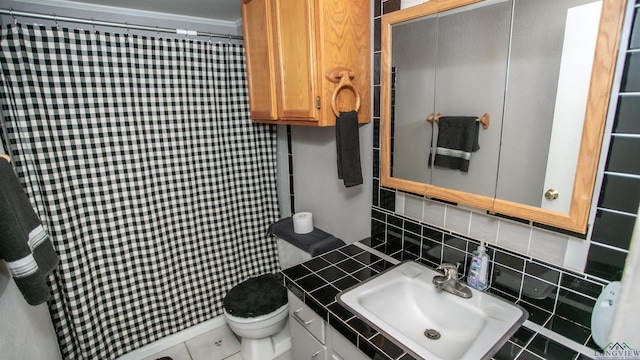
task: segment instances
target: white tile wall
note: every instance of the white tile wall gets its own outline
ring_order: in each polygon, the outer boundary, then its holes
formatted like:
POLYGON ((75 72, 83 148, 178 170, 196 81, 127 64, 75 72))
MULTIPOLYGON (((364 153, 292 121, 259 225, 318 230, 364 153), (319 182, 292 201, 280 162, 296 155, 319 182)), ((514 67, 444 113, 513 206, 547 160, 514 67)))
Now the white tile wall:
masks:
POLYGON ((405 199, 406 195, 402 193, 398 192, 397 191, 395 198, 395 207, 396 209, 401 211, 400 215, 405 215, 405 199))
POLYGON ((471 216, 471 212, 467 210, 461 209, 454 206, 448 206, 447 204, 445 212, 445 228, 459 234, 465 235, 469 235, 469 228, 471 216))
POLYGON ((486 243, 493 244, 497 244, 497 236, 499 220, 493 216, 489 216, 475 212, 471 212, 471 216, 470 231, 469 236, 476 239, 485 241, 486 243))
POLYGON ((424 223, 446 229, 459 234, 469 236, 520 254, 579 272, 583 272, 589 249, 589 242, 585 240, 558 233, 537 228, 530 225, 489 215, 463 207, 454 206, 408 194, 396 192, 396 213, 418 220, 424 223))
POLYGON ((446 206, 444 204, 437 202, 425 200, 423 207, 423 214, 422 221, 428 224, 440 227, 444 227, 445 214, 445 210, 446 206))
POLYGON ((531 233, 531 227, 527 226, 522 226, 520 223, 500 220, 498 231, 498 235, 497 244, 507 249, 512 250, 521 254, 527 254, 529 250, 529 244, 531 233))
POLYGON ((539 229, 533 227, 532 231, 530 244, 536 244, 530 247, 528 255, 538 259, 543 259, 547 262, 559 266, 563 266, 569 238, 568 236, 539 229))
POLYGON ((586 263, 590 246, 590 242, 582 239, 570 238, 567 242, 567 248, 566 253, 564 259, 564 267, 576 271, 581 272, 584 270, 586 263))
POLYGON ((415 219, 420 220, 423 218, 423 214, 424 202, 423 198, 409 195, 405 195, 404 206, 404 212, 405 216, 415 219))

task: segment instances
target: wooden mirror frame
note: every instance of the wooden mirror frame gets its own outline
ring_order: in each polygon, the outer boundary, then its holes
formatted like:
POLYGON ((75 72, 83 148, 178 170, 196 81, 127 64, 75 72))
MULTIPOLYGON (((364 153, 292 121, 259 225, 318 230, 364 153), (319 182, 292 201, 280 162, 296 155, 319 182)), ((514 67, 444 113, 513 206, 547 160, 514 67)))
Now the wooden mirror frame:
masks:
POLYGON ((600 156, 602 143, 609 105, 621 31, 626 2, 618 0, 602 0, 602 10, 586 111, 571 204, 568 214, 556 212, 528 205, 431 185, 409 180, 391 177, 391 83, 392 25, 484 1, 485 0, 432 0, 425 3, 384 15, 381 22, 381 186, 422 195, 431 198, 467 205, 492 212, 523 219, 579 233, 586 234, 600 156))

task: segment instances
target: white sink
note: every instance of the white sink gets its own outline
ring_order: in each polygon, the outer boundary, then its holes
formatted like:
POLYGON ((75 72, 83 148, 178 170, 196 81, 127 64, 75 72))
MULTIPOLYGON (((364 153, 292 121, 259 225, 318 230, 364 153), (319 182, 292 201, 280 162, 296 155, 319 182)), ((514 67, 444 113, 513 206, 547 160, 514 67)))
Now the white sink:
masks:
POLYGON ((528 317, 528 313, 520 307, 493 295, 472 289, 472 297, 466 299, 444 291, 438 293, 432 282, 433 277, 442 274, 414 261, 406 261, 337 295, 338 302, 354 312, 364 321, 382 333, 398 341, 406 351, 417 358, 450 360, 457 359, 489 359, 508 339, 528 317), (426 329, 435 330, 432 334, 441 335, 438 339, 428 338, 425 334, 426 329))

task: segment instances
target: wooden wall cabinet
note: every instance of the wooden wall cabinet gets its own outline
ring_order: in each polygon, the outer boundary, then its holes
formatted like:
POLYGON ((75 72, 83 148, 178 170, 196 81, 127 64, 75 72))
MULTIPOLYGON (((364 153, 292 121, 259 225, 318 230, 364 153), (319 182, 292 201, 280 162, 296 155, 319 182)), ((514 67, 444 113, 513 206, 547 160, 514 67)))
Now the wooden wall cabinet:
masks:
POLYGON ((371 119, 370 93, 371 89, 370 52, 371 48, 370 29, 370 1, 363 0, 243 0, 242 9, 249 91, 250 115, 254 122, 315 126, 334 126, 336 117, 335 111, 358 110, 359 123, 368 123, 371 119))

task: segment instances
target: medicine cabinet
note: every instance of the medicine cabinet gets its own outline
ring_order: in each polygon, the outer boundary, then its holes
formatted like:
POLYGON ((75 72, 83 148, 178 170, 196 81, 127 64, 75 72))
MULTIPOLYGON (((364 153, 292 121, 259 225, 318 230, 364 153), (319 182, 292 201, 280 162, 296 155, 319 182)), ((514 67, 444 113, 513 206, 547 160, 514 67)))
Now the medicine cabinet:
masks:
POLYGON ((422 4, 384 15, 381 22, 381 185, 527 220, 580 233, 586 232, 604 130, 609 104, 625 1, 613 0, 484 0, 432 0, 422 4), (429 165, 429 154, 437 143, 438 123, 426 120, 438 115, 490 116, 490 127, 479 131, 480 150, 472 154, 468 173, 429 165))

